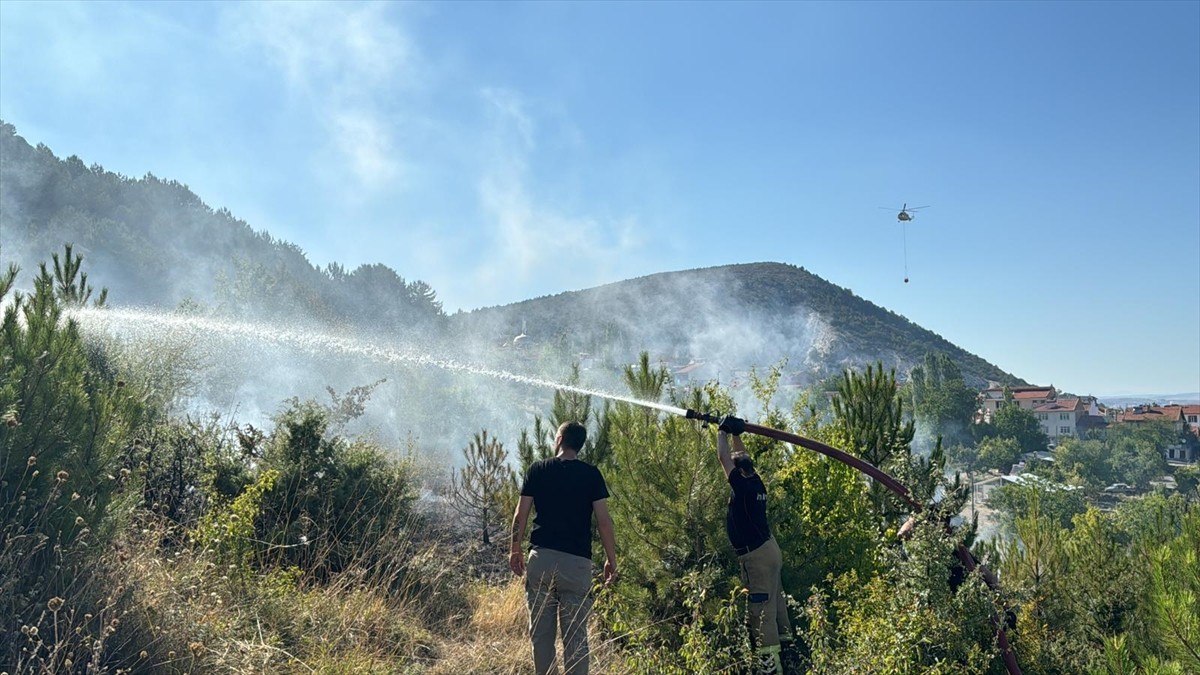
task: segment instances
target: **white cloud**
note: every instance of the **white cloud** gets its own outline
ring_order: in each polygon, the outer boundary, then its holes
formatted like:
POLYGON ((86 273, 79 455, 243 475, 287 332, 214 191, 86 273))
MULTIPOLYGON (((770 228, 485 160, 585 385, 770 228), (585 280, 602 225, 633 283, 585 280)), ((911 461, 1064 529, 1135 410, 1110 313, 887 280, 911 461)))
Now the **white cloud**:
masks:
POLYGON ((350 171, 358 180, 359 184, 372 188, 380 188, 393 183, 400 174, 401 163, 393 154, 393 145, 389 131, 374 116, 355 110, 341 110, 336 112, 333 122, 334 140, 338 152, 349 165, 350 171))
POLYGON ((339 98, 359 96, 382 84, 399 85, 398 77, 413 81, 415 54, 411 40, 398 22, 384 13, 392 4, 380 3, 272 2, 268 3, 234 3, 227 8, 223 21, 235 39, 262 49, 266 57, 282 71, 290 85, 317 95, 327 95, 332 85, 339 98))
POLYGON ((237 46, 260 55, 281 72, 289 94, 314 114, 329 137, 323 151, 330 153, 342 167, 331 172, 339 178, 350 174, 358 181, 340 192, 346 199, 355 199, 365 190, 372 191, 394 186, 395 181, 404 175, 405 163, 401 147, 389 129, 398 125, 402 116, 392 103, 394 97, 422 81, 416 50, 402 23, 389 13, 398 6, 391 3, 270 2, 229 4, 222 19, 237 46))
POLYGON ((609 281, 606 276, 621 268, 629 253, 640 250, 644 243, 638 233, 637 220, 632 217, 605 220, 563 213, 540 202, 530 183, 536 172, 530 168, 531 156, 537 146, 537 125, 525 102, 516 92, 490 88, 481 91, 491 122, 487 161, 478 185, 478 194, 493 254, 483 259, 475 272, 474 281, 481 288, 527 286, 540 275, 569 275, 573 286, 609 281))
POLYGON ((140 4, 58 2, 54 3, 5 3, 1 16, 0 61, 8 68, 22 68, 46 73, 42 85, 69 101, 86 101, 89 107, 106 104, 116 90, 123 99, 131 99, 143 85, 136 76, 169 59, 173 48, 187 42, 188 30, 146 9, 140 4))
POLYGON ((534 122, 526 111, 526 107, 520 96, 514 91, 490 87, 484 87, 481 92, 488 115, 492 122, 496 143, 501 145, 510 143, 520 150, 527 151, 534 149, 534 122))

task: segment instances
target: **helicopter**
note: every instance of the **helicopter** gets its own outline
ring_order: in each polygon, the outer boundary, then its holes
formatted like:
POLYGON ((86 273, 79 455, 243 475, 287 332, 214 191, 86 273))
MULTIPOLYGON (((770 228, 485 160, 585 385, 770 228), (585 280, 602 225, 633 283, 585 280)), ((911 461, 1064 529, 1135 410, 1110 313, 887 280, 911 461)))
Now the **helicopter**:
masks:
MULTIPOLYGON (((912 208, 907 207, 907 203, 904 203, 899 211, 897 215, 897 219, 902 225, 906 225, 910 221, 914 220, 915 216, 912 212, 929 207, 929 206, 912 207, 912 208)), ((909 283, 907 256, 907 228, 903 227, 904 254, 904 264, 905 270, 904 283, 909 283)), ((894 210, 890 207, 878 207, 885 210, 894 210)))
MULTIPOLYGON (((899 211, 897 215, 897 220, 900 222, 907 222, 913 220, 916 216, 910 212, 930 207, 928 206, 924 206, 908 208, 906 202, 899 211)), ((895 210, 891 207, 878 207, 884 210, 895 210)))

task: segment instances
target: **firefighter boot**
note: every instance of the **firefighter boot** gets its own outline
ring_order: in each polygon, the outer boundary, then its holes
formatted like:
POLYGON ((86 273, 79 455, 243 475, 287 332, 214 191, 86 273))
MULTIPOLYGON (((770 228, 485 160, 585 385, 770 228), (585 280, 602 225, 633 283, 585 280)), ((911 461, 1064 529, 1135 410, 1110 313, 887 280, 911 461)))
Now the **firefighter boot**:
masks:
POLYGON ((757 650, 756 658, 757 666, 756 675, 782 675, 781 652, 779 645, 763 646, 757 650))
POLYGON ((805 672, 802 655, 796 642, 790 635, 781 636, 781 662, 782 668, 781 672, 787 675, 800 675, 805 672))

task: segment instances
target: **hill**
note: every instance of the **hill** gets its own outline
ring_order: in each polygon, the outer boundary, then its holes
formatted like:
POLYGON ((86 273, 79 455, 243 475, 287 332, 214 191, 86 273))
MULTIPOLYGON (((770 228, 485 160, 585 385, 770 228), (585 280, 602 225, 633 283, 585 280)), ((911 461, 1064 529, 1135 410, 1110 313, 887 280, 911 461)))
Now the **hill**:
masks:
POLYGON ((647 350, 661 363, 675 365, 680 379, 735 379, 751 366, 767 367, 787 358, 789 379, 806 382, 878 360, 904 373, 930 350, 950 354, 970 384, 981 385, 988 380, 1019 384, 1023 381, 929 331, 799 267, 774 262, 660 273, 598 287, 446 316, 429 284, 407 280, 384 264, 364 265, 350 272, 335 263, 322 269, 312 265, 298 246, 253 229, 226 209, 212 209, 184 184, 150 175, 134 180, 72 156, 60 160, 46 145, 31 146, 12 125, 0 122, 0 263, 18 262, 27 272, 69 242, 84 255, 94 283, 110 288, 110 303, 173 309, 181 303, 198 304, 223 315, 263 321, 309 322, 360 333, 421 338, 424 344, 449 343, 481 360, 530 367, 529 353, 548 356, 536 364, 542 370, 559 369, 571 361, 606 364, 612 374, 647 350))
POLYGON ((139 180, 110 172, 98 164, 87 165, 75 155, 60 160, 46 145, 31 146, 11 124, 0 122, 0 263, 16 262, 28 273, 69 242, 85 257, 93 280, 109 288, 114 303, 172 308, 184 301, 210 306, 224 314, 257 319, 294 319, 299 313, 324 323, 368 326, 391 333, 403 333, 405 329, 425 329, 444 317, 432 288, 420 281, 409 282, 384 265, 365 265, 349 272, 337 264, 321 269, 311 264, 298 246, 253 229, 226 209, 212 209, 185 185, 148 174, 139 180))
POLYGON ((547 344, 576 353, 579 358, 607 363, 628 363, 640 350, 649 350, 656 361, 680 366, 679 372, 690 373, 686 363, 712 377, 724 372, 727 379, 752 366, 769 366, 786 357, 791 376, 809 382, 878 360, 904 374, 930 351, 944 352, 958 364, 968 384, 981 386, 989 380, 1018 385, 1022 380, 907 319, 866 300, 800 267, 781 263, 765 262, 663 273, 451 316, 451 328, 464 335, 487 336, 498 342, 524 334, 518 344, 547 344))

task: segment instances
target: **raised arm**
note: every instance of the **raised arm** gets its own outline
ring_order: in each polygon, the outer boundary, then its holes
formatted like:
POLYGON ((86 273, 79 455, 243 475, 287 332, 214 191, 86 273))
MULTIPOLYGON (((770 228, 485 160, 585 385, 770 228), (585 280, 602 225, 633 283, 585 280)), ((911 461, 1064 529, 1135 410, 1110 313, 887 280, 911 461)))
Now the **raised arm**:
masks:
POLYGON ((525 570, 525 562, 522 547, 525 537, 525 532, 529 515, 534 499, 530 496, 521 496, 514 514, 510 545, 510 568, 515 575, 522 576, 525 570))
MULTIPOLYGON (((727 478, 732 471, 734 466, 731 456, 729 439, 731 435, 724 431, 718 431, 717 440, 717 451, 719 460, 727 478)), ((742 448, 741 440, 736 436, 731 436, 739 449, 742 448)))
POLYGON ((746 448, 745 448, 740 435, 731 435, 731 439, 732 449, 734 454, 747 454, 746 448))

